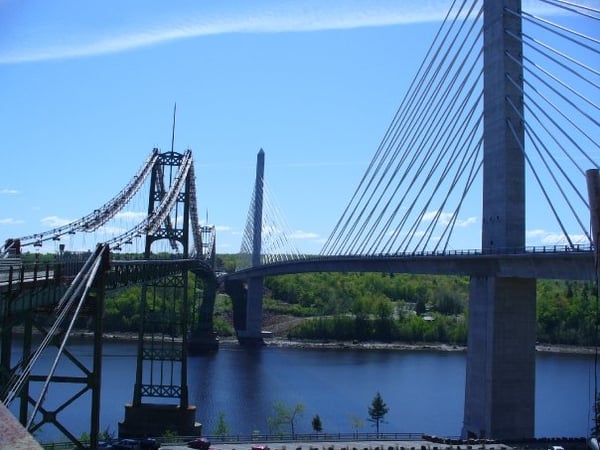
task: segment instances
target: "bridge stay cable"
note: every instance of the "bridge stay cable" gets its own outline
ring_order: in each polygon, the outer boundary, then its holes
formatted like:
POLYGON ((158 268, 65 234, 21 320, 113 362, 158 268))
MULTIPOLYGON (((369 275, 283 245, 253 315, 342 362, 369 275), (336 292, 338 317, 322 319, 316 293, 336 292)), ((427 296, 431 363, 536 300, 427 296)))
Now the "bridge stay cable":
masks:
MULTIPOLYGON (((404 170, 401 178, 396 187, 389 196, 386 205, 382 208, 382 212, 374 224, 376 226, 390 206, 391 201, 395 199, 404 179, 412 170, 412 162, 416 160, 426 148, 426 154, 421 159, 420 167, 416 170, 412 181, 407 184, 412 185, 422 171, 426 164, 430 161, 438 147, 437 143, 442 139, 441 134, 446 132, 448 128, 441 127, 437 124, 449 123, 449 126, 459 127, 458 117, 464 106, 463 102, 451 118, 452 113, 460 93, 465 84, 463 79, 459 84, 459 88, 449 101, 448 96, 457 82, 459 70, 455 74, 436 103, 430 103, 426 112, 433 112, 428 117, 424 118, 423 126, 417 128, 421 133, 405 146, 405 154, 413 153, 411 163, 404 170), (446 121, 438 120, 445 117, 450 118, 446 121)), ((399 208, 397 206, 382 231, 376 235, 374 226, 363 235, 367 236, 378 235, 379 239, 374 242, 379 242, 383 239, 383 235, 389 232, 389 227, 399 208)), ((399 163, 383 192, 389 192, 391 182, 397 179, 398 174, 403 167, 399 163)), ((449 67, 441 78, 445 80, 450 71, 449 67)), ((379 201, 375 202, 374 209, 378 207, 379 201)), ((465 60, 460 65, 460 69, 464 67, 465 60)), ((437 162, 444 152, 438 154, 437 162)), ((473 65, 468 72, 472 73, 473 65)), ((440 147, 447 149, 445 144, 440 147)), ((438 88, 435 93, 440 93, 438 88)), ((429 177, 423 177, 426 181, 429 177)), ((452 63, 454 65, 455 57, 452 63)), ((373 247, 370 252, 374 251, 373 247)))
MULTIPOLYGON (((592 239, 588 227, 583 225, 589 221, 589 208, 584 181, 586 169, 599 167, 598 153, 600 149, 599 133, 600 123, 597 118, 600 108, 597 100, 600 96, 600 73, 597 63, 600 59, 600 39, 577 31, 553 21, 524 12, 522 16, 530 30, 519 36, 509 32, 510 37, 521 42, 526 52, 520 60, 519 55, 507 55, 515 62, 520 63, 524 74, 523 86, 524 110, 525 117, 521 117, 524 127, 526 147, 530 149, 526 154, 527 167, 535 180, 535 184, 543 196, 569 248, 572 248, 583 240, 591 243, 592 239), (574 224, 581 230, 580 236, 568 230, 574 224), (570 216, 564 214, 558 203, 570 210, 570 216), (552 45, 544 41, 552 39, 552 45), (537 31, 540 36, 532 36, 537 31)), ((578 16, 580 20, 597 22, 600 18, 598 9, 561 1, 549 1, 545 3, 578 16)), ((509 82, 518 87, 518 81, 509 78, 509 82)), ((507 10, 509 14, 518 15, 519 11, 507 10)))
MULTIPOLYGON (((404 96, 374 155, 350 200, 320 252, 322 255, 335 253, 340 243, 348 232, 352 233, 353 229, 348 231, 352 217, 356 214, 357 206, 363 203, 364 198, 367 194, 368 188, 374 181, 393 147, 391 143, 397 139, 397 133, 402 128, 397 125, 403 122, 412 109, 412 104, 419 99, 420 95, 409 95, 421 91, 425 78, 423 74, 427 74, 431 69, 449 34, 449 30, 444 31, 449 23, 450 27, 454 22, 450 17, 458 0, 454 0, 447 12, 434 38, 416 72, 417 76, 413 78, 407 90, 408 94, 404 96)), ((356 220, 352 226, 358 225, 356 220)), ((464 7, 465 1, 461 3, 464 7)))
POLYGON ((600 19, 600 17, 594 16, 593 14, 589 14, 589 12, 600 14, 600 9, 596 8, 583 4, 577 4, 572 2, 561 0, 539 0, 542 2, 556 7, 561 8, 569 12, 575 13, 585 17, 596 19, 600 19))
MULTIPOLYGON (((298 249, 297 245, 293 242, 291 230, 273 191, 263 177, 261 181, 263 197, 261 241, 261 263, 266 264, 301 259, 305 257, 298 249)), ((250 268, 253 249, 254 233, 254 219, 256 212, 257 191, 253 190, 245 228, 242 238, 238 268, 250 268)))
MULTIPOLYGON (((403 219, 396 225, 395 229, 401 229, 410 218, 410 214, 418 202, 422 201, 421 195, 425 190, 435 179, 437 169, 442 167, 442 172, 439 176, 437 186, 430 194, 429 198, 424 202, 424 206, 416 218, 397 249, 392 248, 392 243, 397 241, 399 233, 390 233, 389 228, 391 221, 403 206, 405 196, 399 200, 384 231, 390 234, 389 244, 384 247, 384 253, 397 252, 405 252, 416 229, 420 225, 427 208, 433 200, 436 193, 450 168, 455 165, 459 151, 463 149, 460 142, 477 107, 477 99, 469 111, 467 107, 469 99, 473 94, 480 80, 481 72, 480 76, 476 78, 462 102, 458 101, 459 95, 466 84, 466 79, 461 81, 454 95, 449 100, 447 95, 455 84, 455 79, 448 87, 439 103, 435 105, 433 119, 429 123, 448 124, 437 128, 437 132, 432 128, 425 129, 424 144, 430 148, 422 159, 421 167, 416 171, 408 185, 415 187, 417 182, 421 181, 420 188, 416 189, 412 202, 405 212, 403 219), (429 171, 423 175, 423 170, 426 162, 431 164, 429 171), (466 117, 460 122, 460 116, 467 110, 466 117), (451 112, 457 103, 459 105, 455 112, 451 112), (431 136, 433 143, 426 145, 431 136), (444 121, 438 119, 448 118, 444 121), (452 149, 450 155, 447 153, 452 149), (446 104, 445 108, 442 103, 446 104), (446 163, 445 167, 441 166, 446 163)), ((392 193, 390 200, 398 197, 398 186, 392 193)), ((472 74, 475 64, 468 71, 467 78, 472 74)), ((412 171, 408 167, 404 172, 408 174, 412 171)), ((385 210, 391 205, 387 204, 385 210)))
MULTIPOLYGON (((450 57, 450 51, 457 41, 466 43, 467 39, 459 39, 458 37, 464 25, 464 19, 453 37, 450 33, 453 27, 457 23, 466 2, 464 2, 456 13, 450 28, 443 37, 442 43, 433 57, 441 61, 434 65, 433 61, 428 65, 428 69, 424 74, 422 79, 418 84, 419 92, 410 96, 417 99, 416 103, 410 103, 410 109, 406 109, 405 122, 394 125, 397 127, 393 141, 390 142, 395 148, 377 185, 373 188, 370 196, 365 203, 363 210, 376 199, 372 212, 363 221, 363 212, 358 216, 353 224, 351 233, 347 233, 342 242, 351 243, 355 241, 350 237, 354 231, 367 236, 377 234, 371 231, 365 233, 363 224, 370 221, 379 204, 379 200, 389 191, 389 187, 399 172, 400 168, 405 167, 404 172, 408 173, 418 160, 420 152, 406 151, 417 144, 425 133, 421 124, 430 124, 434 121, 427 115, 435 109, 430 97, 435 98, 441 88, 441 82, 435 82, 436 78, 446 79, 449 72, 448 68, 441 74, 441 70, 447 60, 453 61, 456 59, 450 57), (389 181, 382 187, 383 180, 387 176, 389 181), (447 48, 446 52, 441 52, 445 44, 447 48), (399 154, 400 160, 396 161, 399 154), (390 173, 392 166, 394 170, 390 173)), ((348 248, 342 248, 336 253, 352 253, 354 249, 348 248)), ((475 3, 472 3, 470 11, 472 11, 475 3)))
POLYGON ((436 36, 447 44, 445 51, 438 45, 430 61, 422 63, 420 67, 425 69, 410 85, 416 89, 406 95, 401 106, 403 114, 397 114, 369 167, 371 171, 369 183, 363 181, 368 178, 366 173, 339 221, 320 254, 345 254, 370 252, 375 254, 377 245, 387 235, 397 235, 398 228, 394 231, 390 231, 393 215, 389 210, 406 177, 407 172, 426 173, 427 167, 431 175, 431 161, 427 164, 440 141, 448 140, 440 137, 437 144, 428 144, 432 137, 444 134, 444 127, 434 128, 434 124, 442 117, 441 112, 451 111, 446 105, 451 104, 453 86, 461 86, 459 75, 449 76, 455 68, 457 73, 470 64, 466 61, 474 58, 472 50, 481 33, 481 27, 476 26, 482 10, 476 7, 477 2, 472 2, 466 13, 463 9, 465 1, 449 24, 444 23, 436 36), (465 57, 459 56, 464 46, 471 48, 465 57), (447 24, 449 29, 442 31, 447 24), (386 151, 380 151, 385 145, 386 151))

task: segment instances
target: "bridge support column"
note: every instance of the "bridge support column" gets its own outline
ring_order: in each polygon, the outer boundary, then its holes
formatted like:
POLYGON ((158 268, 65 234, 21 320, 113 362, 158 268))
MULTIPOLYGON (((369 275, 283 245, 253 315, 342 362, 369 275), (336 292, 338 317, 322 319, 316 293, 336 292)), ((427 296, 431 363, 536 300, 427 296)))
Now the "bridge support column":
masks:
MULTIPOLYGON (((238 331, 238 339, 241 344, 259 345, 263 343, 262 336, 262 311, 263 289, 263 277, 254 277, 247 280, 246 323, 245 330, 238 331)), ((257 155, 256 175, 255 180, 253 213, 252 220, 252 266, 255 267, 261 265, 262 226, 264 182, 264 165, 265 155, 262 148, 257 155)))
POLYGON ((246 329, 238 331, 238 339, 241 344, 252 345, 259 345, 263 344, 262 331, 262 317, 263 285, 263 277, 257 277, 248 279, 247 288, 246 315, 246 329))
POLYGON ((218 351, 219 341, 216 333, 213 329, 213 315, 217 289, 217 281, 213 274, 205 274, 195 273, 196 276, 194 292, 198 293, 199 289, 199 284, 202 284, 202 298, 200 307, 197 304, 197 294, 195 295, 194 310, 194 314, 199 315, 191 323, 196 325, 190 330, 188 341, 189 353, 195 355, 213 353, 218 351))
POLYGON ((464 437, 475 437, 501 439, 529 438, 534 436, 535 374, 536 310, 535 294, 536 281, 531 279, 484 277, 472 277, 470 284, 469 328, 463 433, 464 437))

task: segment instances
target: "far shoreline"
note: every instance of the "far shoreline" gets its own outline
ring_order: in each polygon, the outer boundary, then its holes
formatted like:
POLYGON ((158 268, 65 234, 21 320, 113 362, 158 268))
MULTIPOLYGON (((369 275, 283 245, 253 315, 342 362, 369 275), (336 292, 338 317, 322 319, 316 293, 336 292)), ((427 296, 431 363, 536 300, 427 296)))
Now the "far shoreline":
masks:
MULTIPOLYGON (((264 338, 264 347, 303 349, 359 350, 363 350, 419 352, 427 351, 432 352, 466 352, 468 346, 455 344, 430 342, 415 343, 397 342, 357 341, 311 340, 294 340, 276 336, 268 336, 264 338)), ((538 343, 535 351, 539 353, 556 354, 589 355, 594 355, 598 351, 596 347, 538 343)), ((117 341, 130 342, 137 341, 139 335, 135 332, 104 332, 103 341, 117 341)), ((240 345, 236 337, 230 336, 218 336, 219 346, 231 347, 240 345)), ((72 332, 71 338, 93 339, 93 332, 78 330, 72 332)), ((15 332, 22 335, 22 329, 15 332)))

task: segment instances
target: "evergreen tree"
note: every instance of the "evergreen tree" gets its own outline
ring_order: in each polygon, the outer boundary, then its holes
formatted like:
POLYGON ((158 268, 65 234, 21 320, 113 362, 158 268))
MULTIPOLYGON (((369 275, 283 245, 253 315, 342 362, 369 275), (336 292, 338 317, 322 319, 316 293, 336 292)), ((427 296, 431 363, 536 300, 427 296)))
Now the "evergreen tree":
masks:
POLYGON ((388 413, 389 409, 383 400, 379 392, 377 393, 368 409, 369 417, 369 421, 374 423, 376 427, 377 434, 379 435, 380 427, 380 423, 383 423, 385 415, 388 413))
POLYGON ((318 414, 314 416, 312 420, 312 426, 313 430, 317 433, 320 433, 322 430, 322 423, 320 418, 318 414))
POLYGON ((227 424, 225 420, 225 414, 224 412, 220 412, 218 416, 217 423, 215 430, 213 432, 214 435, 223 437, 227 435, 229 433, 229 429, 227 424))

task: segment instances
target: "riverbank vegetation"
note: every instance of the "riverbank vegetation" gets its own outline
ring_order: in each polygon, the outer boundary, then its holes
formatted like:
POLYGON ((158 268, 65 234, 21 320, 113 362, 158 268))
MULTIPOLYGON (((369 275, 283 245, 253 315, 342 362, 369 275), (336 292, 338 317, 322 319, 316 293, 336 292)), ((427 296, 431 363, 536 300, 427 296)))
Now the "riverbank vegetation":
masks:
MULTIPOLYGON (((310 273, 265 278, 264 282, 263 329, 273 332, 274 336, 302 340, 377 341, 387 342, 434 342, 463 345, 467 342, 469 287, 468 277, 370 273, 310 273)), ((596 342, 598 315, 597 291, 594 283, 556 280, 537 280, 537 335, 539 343, 557 345, 595 346, 596 342)), ((109 290, 105 308, 104 327, 107 332, 136 332, 139 325, 141 288, 134 287, 112 294, 109 290)), ((223 292, 219 292, 215 303, 213 321, 214 330, 221 336, 234 335, 232 300, 223 292)), ((189 298, 199 302, 202 297, 202 284, 196 284, 194 276, 189 274, 189 298)), ((218 264, 225 272, 235 269, 235 255, 219 255, 218 264)), ((49 255, 41 255, 40 260, 51 260, 49 255)), ((86 327, 85 318, 78 326, 86 327)))
MULTIPOLYGON (((309 320, 305 320, 288 333, 294 339, 370 340, 416 342, 438 342, 454 344, 465 344, 467 337, 469 280, 465 277, 367 273, 337 274, 317 274, 289 275, 265 279, 265 285, 271 297, 296 307, 316 310, 316 314, 309 320)), ((552 280, 537 280, 537 334, 539 342, 554 345, 592 346, 596 344, 597 302, 596 289, 594 283, 552 280)))

